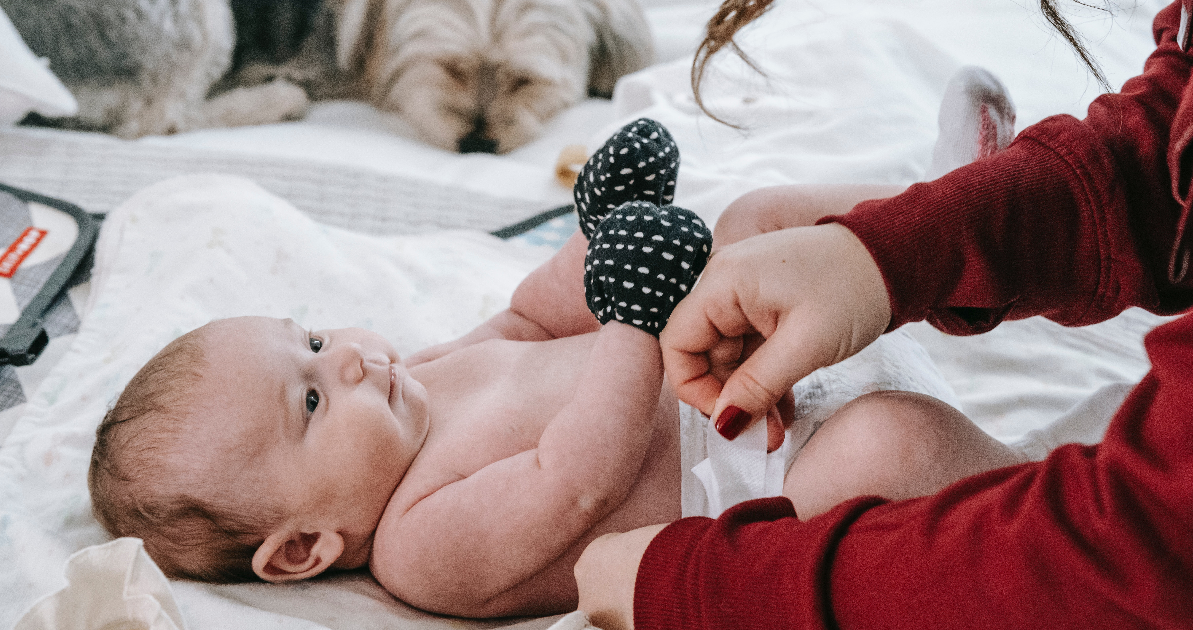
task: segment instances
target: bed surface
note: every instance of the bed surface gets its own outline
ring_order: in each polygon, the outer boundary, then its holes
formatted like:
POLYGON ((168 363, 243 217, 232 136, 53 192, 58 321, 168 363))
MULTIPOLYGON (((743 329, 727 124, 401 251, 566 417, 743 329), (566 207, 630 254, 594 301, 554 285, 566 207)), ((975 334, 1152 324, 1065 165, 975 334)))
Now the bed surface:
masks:
MULTIPOLYGON (((533 261, 572 229, 566 218, 507 244, 478 235, 570 202, 570 191, 554 179, 555 158, 566 145, 581 144, 593 151, 614 130, 632 117, 648 116, 662 122, 675 136, 683 157, 675 202, 713 222, 727 202, 762 185, 826 182, 913 183, 927 168, 936 134, 936 111, 948 78, 962 65, 982 65, 1002 78, 1018 108, 1018 129, 1056 113, 1081 114, 1100 89, 1034 7, 1012 0, 820 0, 781 3, 741 39, 741 45, 767 74, 761 78, 729 55, 718 58, 706 84, 705 101, 715 112, 748 127, 730 129, 699 115, 688 86, 689 59, 715 3, 693 0, 645 0, 660 55, 657 64, 621 80, 612 101, 588 100, 557 117, 543 137, 505 156, 450 154, 419 143, 401 121, 358 102, 319 102, 303 121, 241 129, 216 129, 128 142, 100 135, 18 127, 0 127, 0 182, 74 202, 92 212, 110 212, 147 186, 178 175, 221 172, 246 178, 321 224, 382 238, 440 239, 446 230, 471 230, 454 242, 459 251, 533 261)), ((1139 340, 1161 319, 1133 310, 1107 323, 1074 331, 1037 319, 1007 324, 980 338, 951 338, 920 324, 910 327, 956 390, 964 411, 995 436, 1040 456, 1057 441, 1097 441, 1104 423, 1055 425, 1054 420, 1096 391, 1118 392, 1148 369, 1139 340)), ((48 519, 35 492, 50 466, 29 454, 54 452, 43 443, 87 439, 80 426, 94 427, 99 417, 82 419, 65 434, 53 424, 69 421, 59 400, 71 386, 62 380, 81 323, 86 329, 89 304, 105 299, 87 283, 73 289, 46 355, 31 367, 0 369, 0 563, 15 570, 0 573, 0 627, 10 627, 32 602, 61 586, 64 558, 77 548, 103 540, 78 489, 87 464, 69 476, 76 504, 48 519)), ((430 618, 389 599, 365 576, 347 575, 283 589, 266 585, 215 587, 180 582, 173 585, 191 629, 275 626, 293 628, 549 626, 550 619, 478 624, 430 618)), ((1126 3, 1113 18, 1063 2, 1115 87, 1139 72, 1152 46, 1150 20, 1166 1, 1126 3)), ((444 340, 456 332, 432 329, 410 345, 444 340)), ((482 320, 480 309, 458 327, 482 320)), ((506 269, 515 282, 522 266, 506 269)))

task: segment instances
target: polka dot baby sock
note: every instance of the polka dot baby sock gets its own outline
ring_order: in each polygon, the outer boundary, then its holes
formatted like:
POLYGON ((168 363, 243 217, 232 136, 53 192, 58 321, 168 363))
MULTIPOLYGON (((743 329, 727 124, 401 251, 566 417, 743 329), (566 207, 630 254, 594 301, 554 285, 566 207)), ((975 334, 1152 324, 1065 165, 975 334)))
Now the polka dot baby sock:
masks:
POLYGON ((677 303, 692 289, 711 252, 712 234, 702 220, 689 210, 663 204, 673 200, 680 151, 668 131, 657 122, 643 117, 621 128, 591 157, 580 171, 573 191, 581 229, 589 240, 585 264, 585 291, 588 307, 602 324, 614 321, 626 323, 658 337, 677 303))
POLYGON ((590 241, 585 263, 585 293, 588 307, 602 324, 617 320, 658 337, 677 303, 691 290, 710 256, 712 233, 692 211, 672 206, 658 207, 647 201, 630 201, 611 212, 598 226, 590 241))
POLYGON ((587 238, 591 239, 601 221, 613 210, 630 201, 648 201, 661 206, 673 200, 679 160, 678 148, 669 132, 654 120, 641 118, 625 126, 611 137, 599 150, 592 155, 580 171, 573 192, 581 229, 587 238))

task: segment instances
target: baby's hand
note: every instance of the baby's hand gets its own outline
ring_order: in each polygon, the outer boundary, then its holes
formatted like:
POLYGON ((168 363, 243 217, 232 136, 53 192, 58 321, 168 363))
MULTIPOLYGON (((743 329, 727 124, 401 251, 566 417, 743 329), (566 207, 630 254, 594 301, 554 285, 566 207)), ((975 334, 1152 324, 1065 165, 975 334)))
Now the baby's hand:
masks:
POLYGON ((591 239, 599 224, 610 212, 631 201, 648 201, 661 207, 673 199, 679 162, 679 151, 669 132, 654 120, 643 118, 628 124, 607 140, 601 148, 591 156, 579 173, 573 192, 581 229, 586 237, 591 239))
POLYGON ((600 223, 591 237, 585 262, 585 291, 588 307, 602 324, 615 320, 635 327, 657 337, 677 304, 692 288, 707 262, 711 251, 712 235, 701 219, 689 210, 672 206, 660 208, 649 202, 635 201, 620 206, 600 223))

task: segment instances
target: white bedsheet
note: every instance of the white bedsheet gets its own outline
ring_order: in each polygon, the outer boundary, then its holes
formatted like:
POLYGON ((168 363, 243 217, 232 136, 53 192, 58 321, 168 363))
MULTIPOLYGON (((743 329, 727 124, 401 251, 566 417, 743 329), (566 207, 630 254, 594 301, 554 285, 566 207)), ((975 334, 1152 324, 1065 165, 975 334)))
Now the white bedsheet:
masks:
MULTIPOLYGON (((760 185, 817 182, 911 183, 920 177, 928 165, 936 132, 936 111, 946 80, 960 65, 979 64, 999 74, 1019 108, 1019 128, 1055 113, 1081 114, 1099 88, 1030 3, 1004 0, 817 0, 783 2, 740 39, 742 47, 768 72, 764 80, 727 54, 713 64, 704 99, 716 113, 748 126, 743 132, 723 127, 698 114, 688 87, 688 58, 715 3, 700 0, 649 0, 646 11, 665 51, 660 63, 622 80, 612 102, 589 100, 556 119, 544 137, 507 156, 455 155, 422 146, 396 120, 357 102, 319 103, 305 121, 252 128, 211 130, 129 143, 95 135, 24 129, 0 129, 0 181, 68 198, 91 210, 111 210, 138 188, 164 177, 196 171, 246 172, 312 216, 340 225, 402 233, 465 225, 487 230, 570 200, 570 192, 554 182, 554 160, 565 144, 582 143, 595 149, 614 128, 636 115, 652 116, 670 128, 684 155, 675 203, 694 209, 711 222, 735 196, 760 185), (438 205, 410 192, 422 182, 427 190, 445 191, 438 205)), ((47 374, 39 367, 31 403, 14 419, 0 418, 0 606, 0 627, 9 627, 28 603, 61 585, 64 562, 73 550, 107 540, 87 514, 81 457, 89 449, 97 412, 139 362, 121 352, 66 342, 55 347, 53 358, 68 355, 47 374), (84 355, 129 366, 64 381, 59 365, 84 355)), ((1061 440, 1097 440, 1108 412, 1148 367, 1139 340, 1160 319, 1135 310, 1098 326, 1073 330, 1036 319, 1009 323, 980 338, 950 338, 920 324, 912 327, 958 395, 963 410, 994 435, 1039 456, 1061 440), (1101 396, 1070 416, 1061 415, 1097 392, 1101 396)), ((292 628, 421 627, 424 617, 392 601, 366 577, 347 575, 282 591, 267 586, 213 587, 178 582, 174 586, 191 629, 270 626, 292 628)), ((1165 0, 1141 0, 1109 19, 1063 0, 1115 86, 1139 72, 1152 44, 1149 23, 1165 0)), ((462 330, 505 300, 517 274, 512 272, 487 302, 474 306, 468 320, 442 320, 426 336, 401 338, 401 330, 385 330, 406 351, 462 330)), ((510 254, 484 236, 456 234, 444 241, 459 238, 499 257, 510 254)), ((138 352, 163 342, 173 332, 150 326, 138 352)), ((397 327, 361 312, 347 323, 397 327)), ((319 305, 301 315, 314 324, 333 314, 319 305)), ((79 340, 85 337, 97 310, 85 319, 79 340)), ((432 295, 451 291, 436 280, 432 295)))

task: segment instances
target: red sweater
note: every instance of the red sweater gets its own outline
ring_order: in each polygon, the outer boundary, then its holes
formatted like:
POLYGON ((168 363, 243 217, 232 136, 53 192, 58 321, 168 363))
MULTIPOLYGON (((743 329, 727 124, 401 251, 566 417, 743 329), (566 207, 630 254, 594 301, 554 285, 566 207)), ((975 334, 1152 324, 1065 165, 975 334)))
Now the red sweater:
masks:
MULTIPOLYGON (((650 544, 640 566, 635 591, 636 628, 1086 628, 1193 628, 1193 314, 1153 330, 1144 341, 1153 367, 1117 413, 1101 445, 1060 447, 1044 461, 997 470, 963 480, 932 497, 900 502, 866 498, 850 501, 819 517, 802 522, 784 497, 741 503, 717 519, 689 518, 670 525, 650 544)), ((1144 74, 1127 82, 1120 94, 1097 98, 1084 121, 1058 115, 1023 131, 1007 150, 889 200, 865 202, 837 220, 859 235, 882 270, 891 296, 892 327, 925 319, 949 333, 982 333, 1004 319, 1043 315, 1063 324, 1082 325, 1107 319, 1134 305, 1162 313, 1177 313, 1193 304, 1193 273, 1185 273, 1193 235, 1185 234, 1193 180, 1193 85, 1189 81, 1192 58, 1175 43, 1180 13, 1180 1, 1158 14, 1154 28, 1158 48, 1145 65, 1144 74)))

